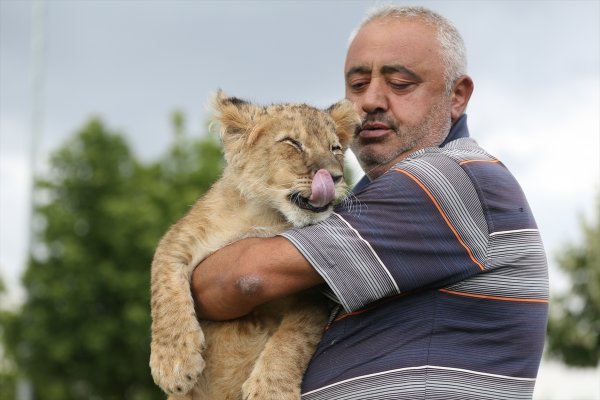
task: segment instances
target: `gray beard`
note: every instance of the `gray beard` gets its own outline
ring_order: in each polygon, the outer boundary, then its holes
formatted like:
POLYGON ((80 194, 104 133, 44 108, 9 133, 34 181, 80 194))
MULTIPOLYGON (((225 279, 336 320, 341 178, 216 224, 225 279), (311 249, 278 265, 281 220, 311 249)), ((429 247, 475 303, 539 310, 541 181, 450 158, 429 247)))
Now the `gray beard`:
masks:
POLYGON ((356 141, 353 145, 352 149, 357 157, 362 168, 366 173, 379 166, 391 164, 394 160, 401 160, 400 156, 409 152, 432 146, 439 146, 443 141, 449 132, 451 125, 451 119, 449 113, 444 112, 443 108, 440 104, 435 104, 421 124, 402 128, 399 128, 397 123, 386 116, 367 116, 365 120, 379 120, 387 122, 390 127, 401 140, 402 146, 383 153, 372 152, 361 148, 356 141))
MULTIPOLYGON (((386 165, 403 154, 410 151, 415 148, 417 142, 413 141, 403 146, 398 148, 391 152, 385 153, 379 153, 362 150, 361 152, 355 153, 363 170, 367 172, 372 169, 381 165, 386 165)), ((402 135, 396 130, 397 137, 402 135)))

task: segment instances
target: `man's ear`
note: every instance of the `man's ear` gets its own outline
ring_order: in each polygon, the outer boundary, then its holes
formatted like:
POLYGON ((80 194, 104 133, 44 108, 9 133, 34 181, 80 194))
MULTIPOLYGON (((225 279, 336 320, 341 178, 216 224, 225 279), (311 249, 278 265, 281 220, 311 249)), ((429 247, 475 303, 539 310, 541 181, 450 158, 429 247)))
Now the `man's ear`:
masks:
POLYGON ((470 98, 472 93, 474 89, 474 85, 472 79, 467 75, 463 75, 455 82, 452 93, 451 106, 451 120, 453 124, 465 111, 470 98))

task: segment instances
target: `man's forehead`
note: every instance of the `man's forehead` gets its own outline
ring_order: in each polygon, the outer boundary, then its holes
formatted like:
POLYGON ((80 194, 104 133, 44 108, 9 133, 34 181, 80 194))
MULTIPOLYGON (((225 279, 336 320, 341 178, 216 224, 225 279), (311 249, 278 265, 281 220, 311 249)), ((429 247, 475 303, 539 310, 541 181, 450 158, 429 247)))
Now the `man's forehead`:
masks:
POLYGON ((368 67, 371 71, 383 72, 380 70, 386 66, 403 66, 413 71, 417 64, 436 62, 432 59, 440 58, 440 50, 435 28, 430 24, 417 19, 401 19, 378 21, 372 21, 365 25, 357 34, 348 49, 345 67, 346 76, 352 69, 362 69, 364 73, 368 67))
POLYGON ((390 17, 385 17, 376 19, 369 22, 362 26, 357 33, 355 37, 364 32, 376 29, 381 29, 389 31, 397 30, 414 31, 426 31, 434 33, 438 30, 432 22, 420 17, 412 17, 392 16, 390 17))

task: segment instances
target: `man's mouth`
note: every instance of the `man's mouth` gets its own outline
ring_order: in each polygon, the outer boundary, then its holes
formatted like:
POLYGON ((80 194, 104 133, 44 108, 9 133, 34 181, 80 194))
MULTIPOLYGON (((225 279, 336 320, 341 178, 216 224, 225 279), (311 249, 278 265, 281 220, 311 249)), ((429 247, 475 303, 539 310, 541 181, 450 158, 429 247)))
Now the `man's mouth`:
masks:
POLYGON ((359 138, 364 139, 377 139, 387 135, 391 132, 395 131, 387 124, 383 122, 375 121, 371 122, 367 122, 363 123, 362 128, 358 134, 359 138))

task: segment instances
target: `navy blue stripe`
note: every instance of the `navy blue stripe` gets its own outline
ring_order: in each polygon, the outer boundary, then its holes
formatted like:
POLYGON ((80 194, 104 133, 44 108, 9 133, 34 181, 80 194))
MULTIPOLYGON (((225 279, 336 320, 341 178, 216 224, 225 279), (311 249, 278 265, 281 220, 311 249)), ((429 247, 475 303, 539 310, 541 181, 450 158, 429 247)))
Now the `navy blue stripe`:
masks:
POLYGON ((494 232, 528 228, 536 229, 537 225, 523 191, 510 172, 500 163, 478 162, 463 163, 464 169, 474 183, 486 212, 487 219, 490 232, 494 232))
POLYGON ((323 338, 305 375, 303 393, 345 379, 400 368, 436 365, 478 371, 485 373, 535 379, 544 342, 547 308, 548 304, 492 300, 453 295, 433 290, 404 296, 359 313, 347 316, 334 322, 323 338))

